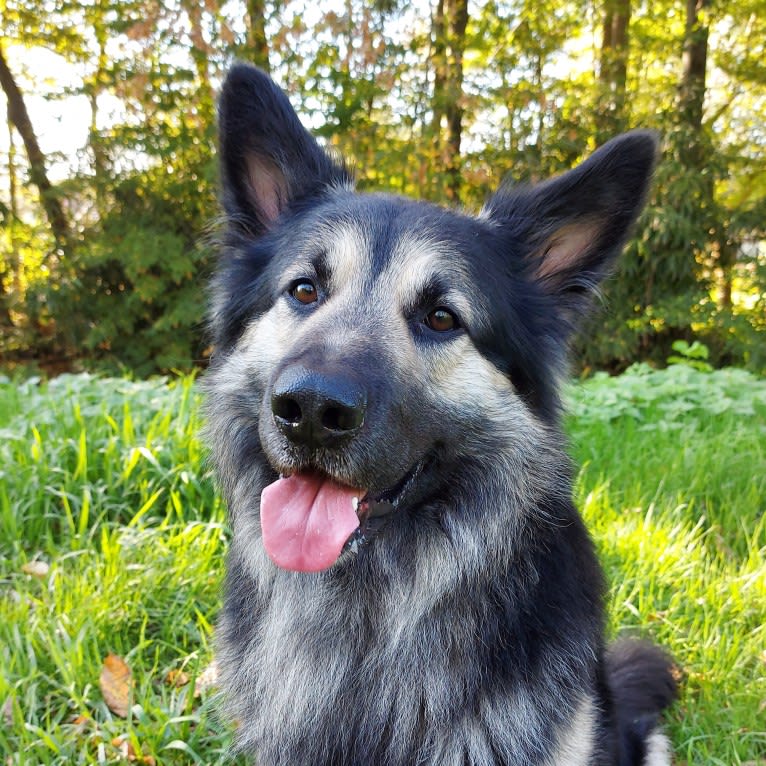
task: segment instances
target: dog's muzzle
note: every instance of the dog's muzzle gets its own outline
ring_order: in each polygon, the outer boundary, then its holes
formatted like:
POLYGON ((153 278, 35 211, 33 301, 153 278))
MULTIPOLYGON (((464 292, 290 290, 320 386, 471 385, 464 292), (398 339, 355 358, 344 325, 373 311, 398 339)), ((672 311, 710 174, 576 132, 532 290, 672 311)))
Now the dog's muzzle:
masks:
POLYGON ((327 372, 308 368, 302 365, 292 365, 281 372, 274 383, 271 398, 272 416, 279 431, 292 442, 310 448, 339 448, 359 432, 364 424, 367 406, 367 394, 360 382, 348 375, 327 372))

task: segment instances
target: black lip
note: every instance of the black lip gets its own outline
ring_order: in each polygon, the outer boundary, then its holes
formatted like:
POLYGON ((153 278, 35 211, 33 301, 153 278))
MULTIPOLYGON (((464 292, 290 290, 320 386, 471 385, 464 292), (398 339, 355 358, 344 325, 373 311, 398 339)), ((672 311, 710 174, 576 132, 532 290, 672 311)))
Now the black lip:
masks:
POLYGON ((393 511, 397 508, 424 470, 432 456, 428 455, 416 463, 402 478, 397 484, 390 488, 381 492, 373 494, 369 494, 362 498, 361 504, 368 503, 371 507, 370 513, 373 515, 380 515, 381 511, 374 510, 376 506, 390 506, 393 511))
POLYGON ((351 536, 344 546, 343 551, 358 552, 360 547, 370 541, 382 528, 394 513, 406 505, 407 499, 418 480, 431 464, 434 456, 430 453, 419 461, 392 487, 379 493, 365 495, 360 502, 357 512, 360 519, 360 525, 351 536))

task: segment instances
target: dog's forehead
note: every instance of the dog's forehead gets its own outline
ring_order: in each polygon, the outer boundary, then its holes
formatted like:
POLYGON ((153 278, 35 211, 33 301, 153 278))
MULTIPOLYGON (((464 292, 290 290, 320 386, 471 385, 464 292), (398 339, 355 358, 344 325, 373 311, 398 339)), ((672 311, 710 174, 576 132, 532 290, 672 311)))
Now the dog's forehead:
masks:
POLYGON ((476 288, 469 269, 467 259, 457 243, 439 235, 435 230, 424 227, 419 230, 409 229, 403 231, 393 244, 392 251, 378 279, 380 287, 392 294, 396 303, 402 307, 416 303, 425 290, 445 300, 465 317, 472 314, 477 301, 476 288))
POLYGON ((433 290, 435 286, 445 292, 464 295, 468 300, 476 286, 471 262, 470 241, 476 238, 475 230, 484 226, 481 222, 431 205, 386 195, 353 195, 341 206, 327 210, 312 226, 312 234, 321 245, 331 282, 340 289, 350 285, 363 289, 375 285, 390 290, 399 305, 411 302, 426 288, 433 290))

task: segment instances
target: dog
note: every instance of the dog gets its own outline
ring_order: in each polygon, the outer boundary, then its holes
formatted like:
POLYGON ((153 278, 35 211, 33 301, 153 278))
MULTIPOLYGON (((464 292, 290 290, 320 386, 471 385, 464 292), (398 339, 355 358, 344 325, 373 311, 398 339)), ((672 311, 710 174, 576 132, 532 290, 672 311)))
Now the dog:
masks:
POLYGON ((605 644, 605 583, 591 541, 572 500, 572 475, 560 422, 559 382, 566 373, 567 345, 602 278, 609 273, 645 200, 658 144, 652 132, 632 131, 608 142, 574 170, 534 186, 501 185, 476 215, 390 194, 355 192, 352 173, 344 161, 323 150, 300 122, 286 95, 261 70, 239 63, 228 73, 219 101, 220 163, 225 224, 210 310, 215 352, 205 379, 207 439, 230 516, 232 535, 217 650, 226 711, 237 722, 236 747, 254 755, 259 766, 357 765, 659 766, 670 763, 669 744, 657 725, 676 693, 671 661, 649 643, 605 644))

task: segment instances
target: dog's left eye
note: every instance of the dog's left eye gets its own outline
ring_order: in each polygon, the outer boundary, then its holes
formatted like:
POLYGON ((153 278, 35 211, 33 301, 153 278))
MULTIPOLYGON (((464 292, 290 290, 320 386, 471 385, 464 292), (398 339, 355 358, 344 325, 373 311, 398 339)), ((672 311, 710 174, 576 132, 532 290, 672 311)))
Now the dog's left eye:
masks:
POLYGON ((303 304, 310 304, 316 302, 318 299, 318 294, 316 286, 311 281, 304 279, 302 279, 293 284, 289 291, 291 296, 303 304))
POLYGON ((425 318, 425 324, 432 330, 436 332, 448 332, 459 328, 460 324, 454 313, 443 307, 438 307, 429 313, 425 318))

